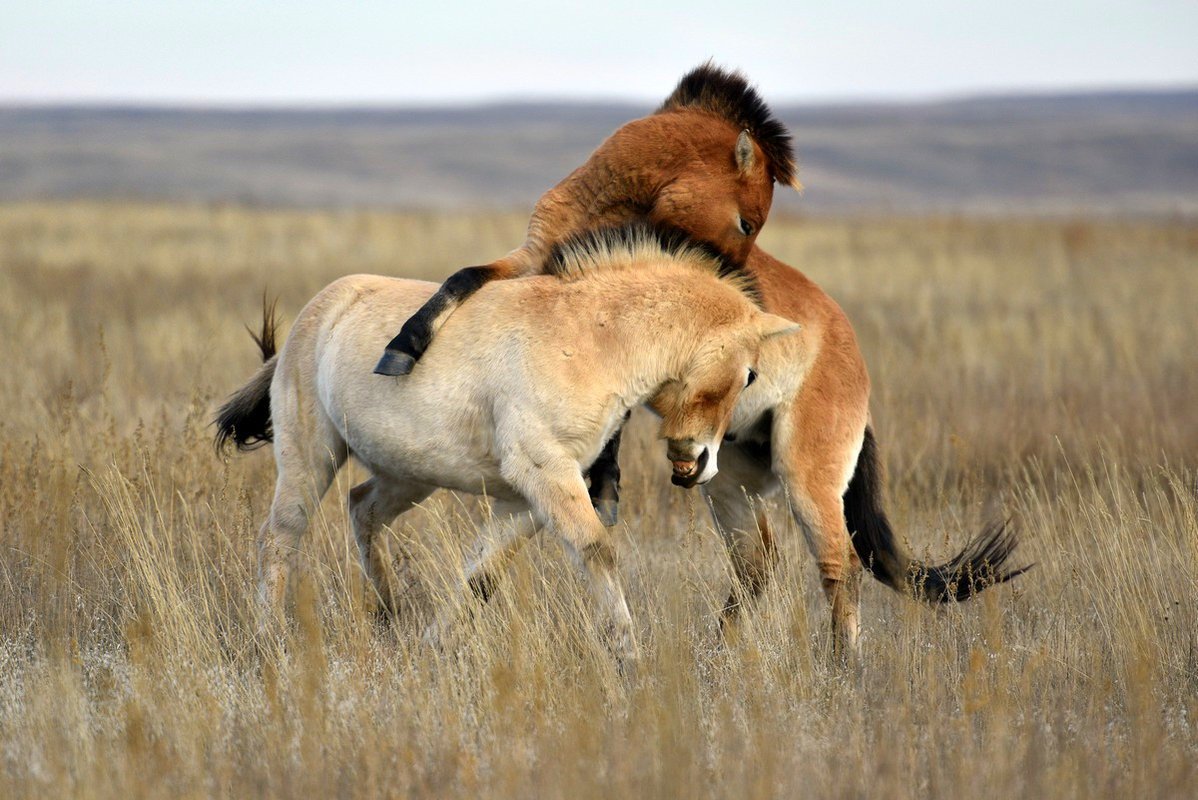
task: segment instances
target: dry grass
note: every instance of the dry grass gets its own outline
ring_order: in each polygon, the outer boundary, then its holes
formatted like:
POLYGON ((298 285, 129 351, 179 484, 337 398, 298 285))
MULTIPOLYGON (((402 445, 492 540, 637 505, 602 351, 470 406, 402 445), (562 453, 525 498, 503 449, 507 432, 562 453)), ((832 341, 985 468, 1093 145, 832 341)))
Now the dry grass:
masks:
POLYGON ((1198 227, 1182 222, 974 222, 950 219, 771 222, 763 244, 822 283, 851 313, 873 372, 875 425, 889 462, 891 514, 917 550, 941 555, 987 518, 1009 514, 1026 539, 1021 554, 1039 565, 1015 585, 941 611, 915 606, 871 582, 865 591, 863 664, 847 672, 828 663, 827 616, 809 556, 784 520, 784 566, 740 642, 722 646, 713 623, 730 578, 697 496, 671 488, 644 419, 627 446, 622 568, 647 659, 637 681, 620 679, 592 631, 579 582, 545 536, 518 556, 496 601, 467 621, 463 646, 452 656, 426 652, 415 633, 451 583, 460 549, 481 514, 477 501, 440 495, 394 529, 412 602, 394 628, 378 629, 366 616, 342 501, 352 476, 342 476, 313 527, 293 636, 281 647, 255 639, 252 538, 269 502, 274 468, 267 453, 225 461, 212 454, 208 424, 215 403, 250 374, 255 352, 241 325, 255 321, 263 285, 290 315, 329 278, 358 270, 431 276, 502 253, 520 239, 521 217, 249 212, 225 208, 64 205, 0 207, 0 332, 7 349, 0 387, 0 797, 263 796, 801 796, 826 797, 1187 796, 1198 779, 1198 414, 1198 352, 1193 301, 1198 295, 1198 227))

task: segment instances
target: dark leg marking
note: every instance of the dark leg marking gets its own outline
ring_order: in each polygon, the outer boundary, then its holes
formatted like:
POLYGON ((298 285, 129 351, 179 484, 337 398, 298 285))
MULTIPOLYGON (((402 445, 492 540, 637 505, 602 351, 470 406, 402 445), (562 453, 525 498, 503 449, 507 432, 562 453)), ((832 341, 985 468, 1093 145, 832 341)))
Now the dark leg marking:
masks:
POLYGON ((496 592, 498 587, 498 582, 495 576, 487 572, 483 572, 475 575, 469 579, 468 584, 470 589, 476 598, 484 604, 489 603, 496 592))
POLYGON ((587 472, 590 479, 589 495, 598 515, 605 526, 612 527, 616 525, 618 520, 619 484, 621 475, 618 459, 623 427, 631 416, 629 411, 620 427, 608 442, 599 456, 587 472))
POLYGON ((400 332, 392 339, 374 370, 377 375, 398 376, 409 374, 430 345, 433 334, 433 323, 444 311, 451 311, 485 284, 498 277, 497 270, 490 266, 475 266, 461 269, 449 277, 432 297, 410 318, 404 324, 400 332))

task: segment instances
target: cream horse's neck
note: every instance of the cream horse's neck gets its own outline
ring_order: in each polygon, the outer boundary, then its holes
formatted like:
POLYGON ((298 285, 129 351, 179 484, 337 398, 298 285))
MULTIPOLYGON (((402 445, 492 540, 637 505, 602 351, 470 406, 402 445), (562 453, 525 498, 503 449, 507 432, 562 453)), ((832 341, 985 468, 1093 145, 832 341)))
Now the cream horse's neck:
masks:
POLYGON ((702 343, 715 326, 743 317, 751 308, 748 300, 713 276, 689 266, 660 266, 631 270, 620 270, 579 280, 570 286, 572 308, 589 309, 565 323, 584 335, 574 338, 592 343, 589 355, 595 359, 594 371, 608 375, 611 385, 629 408, 645 402, 667 381, 684 379, 702 343))

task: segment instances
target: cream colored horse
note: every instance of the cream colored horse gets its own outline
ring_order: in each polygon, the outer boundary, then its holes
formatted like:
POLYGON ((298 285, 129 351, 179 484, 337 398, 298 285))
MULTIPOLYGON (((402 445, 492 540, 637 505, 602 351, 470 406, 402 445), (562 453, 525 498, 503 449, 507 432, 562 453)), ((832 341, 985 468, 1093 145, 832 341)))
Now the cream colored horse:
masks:
POLYGON ((743 389, 752 382, 762 341, 798 328, 793 322, 758 310, 718 252, 637 227, 590 237, 558 252, 555 275, 490 283, 454 314, 424 358, 420 372, 401 380, 380 381, 369 369, 393 327, 417 310, 438 288, 431 283, 365 275, 345 277, 325 288, 302 310, 277 358, 265 334, 265 366, 219 411, 217 445, 232 440, 245 449, 272 436, 278 475, 272 508, 259 536, 260 599, 273 614, 281 611, 292 563, 313 510, 348 455, 354 455, 373 475, 350 491, 349 508, 364 568, 383 598, 389 598, 375 544, 377 530, 440 487, 493 497, 495 522, 481 539, 466 575, 467 584, 484 595, 494 563, 522 536, 543 524, 556 532, 580 561, 621 664, 635 658, 636 646, 608 532, 592 507, 583 475, 632 408, 647 402, 660 416, 676 483, 687 486, 707 483, 717 472, 717 452, 743 389))

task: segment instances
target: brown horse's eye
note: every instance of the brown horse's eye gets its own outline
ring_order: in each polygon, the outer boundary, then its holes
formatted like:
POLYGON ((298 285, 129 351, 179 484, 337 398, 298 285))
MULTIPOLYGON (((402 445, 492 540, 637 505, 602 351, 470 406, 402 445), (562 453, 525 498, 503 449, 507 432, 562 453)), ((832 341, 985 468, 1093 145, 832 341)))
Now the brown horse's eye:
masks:
POLYGON ((754 226, 750 223, 742 218, 741 217, 739 226, 741 231, 746 237, 752 235, 754 230, 754 226))
POLYGON ((749 368, 745 386, 746 388, 753 383, 757 379, 757 374, 755 370, 749 368))

